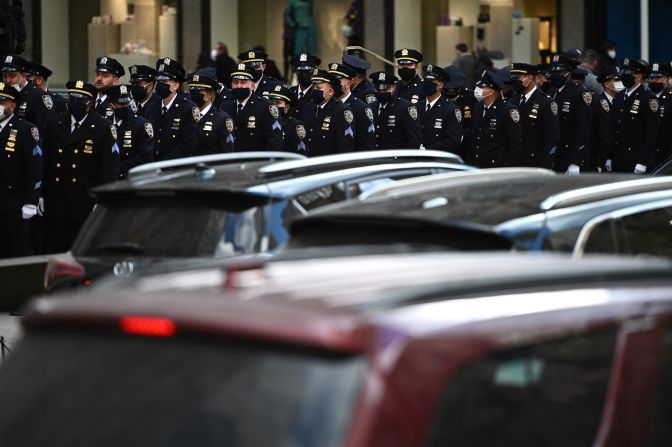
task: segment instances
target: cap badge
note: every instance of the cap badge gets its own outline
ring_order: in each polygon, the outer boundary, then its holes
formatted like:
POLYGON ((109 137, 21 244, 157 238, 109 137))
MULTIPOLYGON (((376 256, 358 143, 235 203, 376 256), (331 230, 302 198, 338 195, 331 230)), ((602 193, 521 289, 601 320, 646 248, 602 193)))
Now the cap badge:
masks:
POLYGON ((108 59, 106 58, 108 57, 102 57, 100 61, 100 64, 107 64, 108 59))
POLYGON ((332 64, 330 68, 332 69, 330 70, 335 70, 339 67, 338 66, 337 64, 332 64))
POLYGON ((385 79, 385 73, 381 72, 379 75, 379 81, 384 81, 385 79))
POLYGON ((240 63, 238 66, 238 70, 243 70, 243 72, 246 68, 246 65, 244 63, 240 63))
POLYGON ((433 71, 433 65, 429 64, 431 65, 428 65, 427 70, 428 71, 430 72, 433 71))
POLYGON ((629 64, 629 59, 627 58, 625 58, 623 64, 625 65, 623 66, 628 66, 629 64))
POLYGON ((274 91, 278 92, 281 91, 281 87, 282 86, 278 85, 274 88, 274 91))
POLYGON ((165 71, 165 66, 164 64, 160 64, 159 69, 158 71, 161 72, 165 71))
POLYGON ((136 75, 137 73, 137 68, 136 66, 132 66, 131 69, 131 73, 132 75, 136 75))
POLYGON ((198 82, 199 80, 199 76, 198 74, 194 74, 193 76, 193 80, 194 82, 198 82))
POLYGON ((313 72, 313 76, 317 76, 319 72, 319 70, 318 69, 314 69, 313 72))
POLYGON ((2 82, 0 82, 0 90, 1 90, 5 88, 5 84, 2 82))
POLYGON ((253 58, 255 58, 255 52, 253 51, 251 51, 248 53, 248 57, 252 59, 253 58))
POLYGON ((658 63, 654 63, 652 67, 652 71, 659 71, 659 65, 658 63))
POLYGON ((80 89, 84 87, 84 82, 80 80, 78 81, 76 81, 76 83, 75 88, 80 89))
POLYGON ((401 56, 408 56, 409 52, 408 49, 403 49, 401 54, 403 55, 401 56))
POLYGON ((129 92, 127 92, 127 87, 125 85, 121 85, 120 88, 120 93, 125 95, 129 92))
POLYGON ((5 63, 12 63, 13 59, 13 57, 11 56, 7 56, 5 60, 5 63))
POLYGON ((170 58, 165 58, 164 60, 164 64, 166 65, 170 65, 170 58))
POLYGON ((307 54, 301 54, 299 59, 301 63, 302 62, 306 62, 307 60, 307 54))

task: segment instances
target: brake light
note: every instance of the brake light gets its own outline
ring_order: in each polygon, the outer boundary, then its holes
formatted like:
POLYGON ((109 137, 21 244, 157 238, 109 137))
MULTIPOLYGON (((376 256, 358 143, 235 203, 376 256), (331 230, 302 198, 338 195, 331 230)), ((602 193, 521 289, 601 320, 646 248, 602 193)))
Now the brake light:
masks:
POLYGON ((49 259, 45 270, 44 287, 46 290, 50 290, 56 283, 74 279, 79 282, 84 278, 85 274, 84 267, 72 258, 57 257, 49 259))
POLYGON ((127 316, 120 319, 120 326, 123 331, 129 334, 134 335, 157 337, 169 337, 175 335, 175 325, 173 321, 163 318, 136 316, 127 316))

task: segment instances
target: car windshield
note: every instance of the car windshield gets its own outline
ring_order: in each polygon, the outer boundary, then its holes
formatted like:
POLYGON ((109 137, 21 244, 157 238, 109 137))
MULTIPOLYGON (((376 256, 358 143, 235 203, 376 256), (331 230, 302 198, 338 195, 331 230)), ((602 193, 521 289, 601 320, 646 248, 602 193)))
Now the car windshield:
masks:
POLYGON ((145 200, 132 200, 98 205, 73 246, 75 256, 92 256, 96 257, 115 256, 160 257, 226 257, 241 254, 260 252, 263 238, 263 207, 253 206, 246 210, 233 212, 217 204, 199 200, 193 201, 149 198, 145 200))
POLYGON ((365 362, 359 357, 275 347, 238 341, 234 343, 211 339, 173 337, 157 339, 105 334, 29 334, 0 371, 0 395, 13 406, 0 412, 0 437, 5 445, 65 447, 70 446, 238 446, 242 447, 277 446, 339 446, 344 444, 365 362))

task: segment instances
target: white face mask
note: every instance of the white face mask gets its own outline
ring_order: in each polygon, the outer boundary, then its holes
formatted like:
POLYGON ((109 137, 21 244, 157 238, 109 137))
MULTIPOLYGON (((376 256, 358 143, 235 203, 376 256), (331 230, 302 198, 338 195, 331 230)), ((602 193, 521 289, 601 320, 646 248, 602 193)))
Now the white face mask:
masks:
POLYGON ((475 87, 474 92, 474 96, 478 101, 482 101, 490 95, 484 95, 484 90, 480 87, 475 87))
POLYGON ((625 89, 625 87, 623 83, 619 80, 614 83, 614 89, 618 92, 619 92, 625 89))
POLYGON ((210 54, 211 58, 213 61, 216 60, 218 53, 216 49, 213 49, 210 54))
POLYGON ((608 52, 607 53, 610 58, 615 59, 616 57, 616 51, 614 50, 608 50, 608 52))

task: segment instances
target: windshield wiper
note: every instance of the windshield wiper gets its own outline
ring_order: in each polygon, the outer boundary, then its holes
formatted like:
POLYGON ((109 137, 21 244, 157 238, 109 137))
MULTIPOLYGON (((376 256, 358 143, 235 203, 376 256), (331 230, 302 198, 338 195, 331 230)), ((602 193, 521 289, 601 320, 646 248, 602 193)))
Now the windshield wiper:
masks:
POLYGON ((101 245, 96 247, 91 251, 99 253, 110 253, 133 254, 141 254, 144 252, 144 248, 142 245, 134 243, 118 243, 116 244, 111 244, 101 245))

